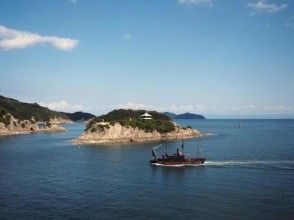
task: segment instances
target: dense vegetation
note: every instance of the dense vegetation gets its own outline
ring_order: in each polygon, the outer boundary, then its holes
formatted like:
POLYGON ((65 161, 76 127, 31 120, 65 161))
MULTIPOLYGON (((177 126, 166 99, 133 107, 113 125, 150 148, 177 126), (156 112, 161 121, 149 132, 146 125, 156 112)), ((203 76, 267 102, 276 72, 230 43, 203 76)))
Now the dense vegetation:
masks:
POLYGON ((199 114, 189 113, 178 114, 167 112, 162 113, 168 116, 172 119, 205 119, 205 117, 204 116, 199 114))
POLYGON ((159 113, 155 111, 148 111, 149 114, 153 116, 151 120, 145 120, 140 116, 146 112, 145 110, 130 110, 120 109, 118 110, 114 110, 105 115, 102 115, 91 120, 88 124, 86 130, 92 129, 92 127, 95 123, 100 122, 108 122, 112 125, 116 124, 114 123, 119 123, 123 126, 128 127, 138 128, 143 130, 147 132, 151 132, 155 130, 161 133, 164 133, 172 131, 176 128, 175 127, 169 117, 161 113, 159 113))
POLYGON ((177 115, 177 114, 169 112, 164 112, 162 113, 166 115, 171 119, 175 119, 177 115))
POLYGON ((61 113, 66 115, 68 116, 70 120, 75 121, 86 121, 95 117, 96 117, 95 115, 88 113, 80 111, 78 112, 73 113, 69 113, 61 112, 61 113))
POLYGON ((6 111, 2 109, 0 112, 0 122, 5 124, 6 127, 10 122, 10 120, 11 118, 9 114, 8 116, 6 111))
POLYGON ((52 118, 60 118, 69 119, 73 121, 81 121, 88 120, 95 117, 96 116, 89 113, 81 112, 70 113, 53 111, 47 108, 41 106, 36 103, 32 104, 33 103, 26 103, 18 101, 14 99, 8 98, 5 97, 0 95, 0 122, 7 124, 9 119, 4 117, 5 113, 9 113, 19 120, 27 120, 31 119, 32 115, 34 117, 36 121, 44 121, 48 123, 49 125, 49 120, 52 118))
POLYGON ((29 103, 20 102, 14 99, 3 97, 5 96, 0 96, 0 112, 4 111, 8 113, 21 120, 27 120, 31 119, 32 115, 37 121, 49 121, 51 117, 52 118, 59 117, 65 118, 69 118, 65 114, 50 110, 50 109, 41 106, 36 103, 33 104, 29 103))

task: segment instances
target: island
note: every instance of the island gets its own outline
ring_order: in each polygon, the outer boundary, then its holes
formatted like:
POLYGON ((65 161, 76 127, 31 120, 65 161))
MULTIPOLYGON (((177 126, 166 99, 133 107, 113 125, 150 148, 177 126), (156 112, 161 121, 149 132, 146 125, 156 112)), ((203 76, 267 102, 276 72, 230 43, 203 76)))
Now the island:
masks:
POLYGON ((193 113, 189 113, 189 112, 181 114, 177 114, 169 112, 164 112, 163 114, 167 115, 168 116, 172 119, 207 119, 202 115, 193 113))
POLYGON ((183 127, 175 123, 167 116, 165 114, 154 111, 124 109, 112 110, 107 114, 96 117, 88 122, 85 130, 80 137, 72 141, 77 144, 102 144, 125 143, 140 143, 144 142, 166 140, 179 139, 183 139, 203 136, 204 134, 190 127, 183 127))
POLYGON ((91 114, 82 112, 71 113, 59 112, 51 110, 36 103, 29 103, 21 102, 17 100, 10 98, 5 97, 0 95, 0 136, 8 135, 25 134, 42 131, 43 132, 56 132, 65 131, 65 128, 61 126, 61 124, 73 122, 73 121, 88 120, 96 116, 91 114))
POLYGON ((69 119, 75 122, 80 122, 87 121, 91 119, 96 117, 95 115, 85 112, 79 111, 77 112, 71 113, 63 112, 59 112, 61 113, 67 116, 68 116, 69 119))

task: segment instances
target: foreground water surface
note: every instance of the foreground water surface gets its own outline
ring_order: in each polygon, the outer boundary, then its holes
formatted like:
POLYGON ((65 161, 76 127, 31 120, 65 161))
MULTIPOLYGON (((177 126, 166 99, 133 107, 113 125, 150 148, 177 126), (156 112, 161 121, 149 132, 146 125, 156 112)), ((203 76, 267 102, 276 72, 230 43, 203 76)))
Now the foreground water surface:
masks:
MULTIPOLYGON (((87 219, 148 219, 152 218, 159 219, 262 219, 294 219, 294 120, 182 120, 177 122, 186 125, 191 125, 195 128, 213 134, 200 140, 200 154, 208 159, 205 166, 180 168, 151 167, 148 162, 151 156, 151 149, 156 143, 133 145, 99 146, 76 146, 71 144, 71 140, 76 137, 82 132, 84 125, 78 123, 66 125, 68 132, 58 133, 43 133, 0 138, 0 219, 80 218, 87 219)), ((196 154, 197 139, 185 140, 187 154, 192 155, 196 154)), ((171 153, 180 145, 180 141, 166 142, 171 153)))

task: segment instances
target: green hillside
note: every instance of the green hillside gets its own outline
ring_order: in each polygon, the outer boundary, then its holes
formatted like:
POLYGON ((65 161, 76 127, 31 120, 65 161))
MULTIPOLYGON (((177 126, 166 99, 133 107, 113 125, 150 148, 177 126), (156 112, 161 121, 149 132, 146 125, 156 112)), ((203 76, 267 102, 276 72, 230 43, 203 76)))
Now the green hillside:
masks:
POLYGON ((169 112, 164 112, 162 113, 168 116, 172 119, 205 119, 205 117, 204 116, 199 114, 189 113, 177 114, 169 112))
POLYGON ((11 98, 7 98, 3 96, 0 96, 0 112, 5 113, 9 113, 20 120, 31 119, 32 115, 37 121, 47 121, 51 118, 60 117, 65 118, 69 118, 65 114, 50 110, 50 109, 41 106, 36 103, 27 103, 21 102, 11 98))
POLYGON ((155 111, 148 111, 148 113, 152 116, 152 120, 145 120, 140 116, 146 112, 145 110, 130 110, 120 109, 118 110, 114 110, 105 115, 100 116, 93 119, 88 124, 86 130, 91 130, 92 132, 93 127, 92 127, 95 123, 105 121, 103 122, 108 122, 112 125, 116 124, 114 123, 119 123, 123 126, 128 127, 138 128, 146 131, 147 132, 151 132, 155 130, 161 133, 171 132, 171 131, 175 130, 175 127, 173 123, 168 116, 165 115, 161 113, 159 113, 155 111))
POLYGON ((95 118, 96 116, 92 114, 85 112, 80 111, 72 113, 61 112, 59 112, 68 116, 70 120, 77 122, 78 121, 86 121, 90 119, 95 118))

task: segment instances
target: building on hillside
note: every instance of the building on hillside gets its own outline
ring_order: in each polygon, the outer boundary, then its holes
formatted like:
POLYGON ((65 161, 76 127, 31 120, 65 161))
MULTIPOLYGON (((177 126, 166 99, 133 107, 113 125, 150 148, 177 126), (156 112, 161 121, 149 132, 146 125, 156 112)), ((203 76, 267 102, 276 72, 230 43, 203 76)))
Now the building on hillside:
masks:
POLYGON ((150 114, 146 112, 142 115, 140 116, 145 120, 151 120, 152 119, 152 115, 150 115, 150 114))

